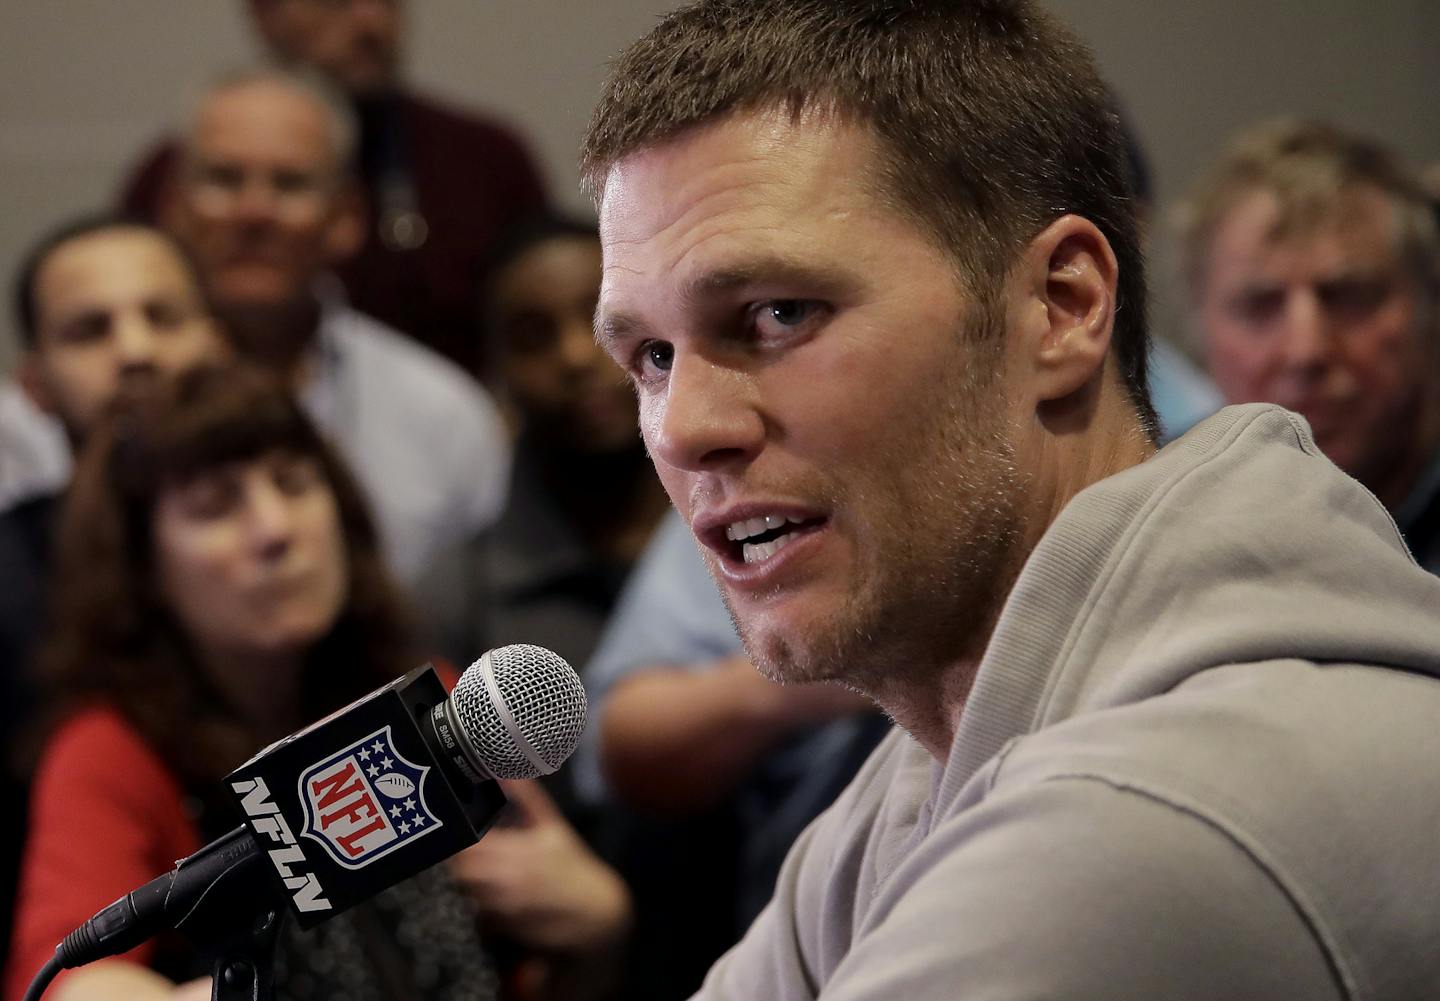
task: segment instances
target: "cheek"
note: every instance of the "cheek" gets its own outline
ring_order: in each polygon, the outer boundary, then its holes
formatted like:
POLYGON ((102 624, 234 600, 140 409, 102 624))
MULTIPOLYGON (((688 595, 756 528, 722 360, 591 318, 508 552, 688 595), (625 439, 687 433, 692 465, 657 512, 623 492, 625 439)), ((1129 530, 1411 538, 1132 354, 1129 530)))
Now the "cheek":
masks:
POLYGON ((312 556, 317 573, 317 586, 314 592, 315 614, 325 621, 326 629, 340 613, 350 594, 351 572, 346 545, 337 507, 333 499, 326 496, 314 498, 315 507, 310 511, 311 525, 309 535, 314 541, 312 556))
POLYGON ((92 351, 65 353, 50 369, 48 381, 51 390, 67 415, 88 420, 102 407, 114 389, 115 379, 113 360, 107 351, 96 350, 92 351))
MULTIPOLYGON (((642 393, 638 399, 638 423, 642 439, 653 460, 655 456, 654 446, 663 425, 664 417, 664 399, 657 396, 648 396, 642 393)), ((664 464, 656 460, 657 471, 663 472, 662 468, 664 464)))
POLYGON ((671 466, 658 458, 655 444, 664 420, 664 397, 647 397, 643 395, 638 400, 638 420, 640 436, 659 479, 675 507, 688 518, 689 509, 685 499, 690 495, 686 485, 687 472, 671 466))
POLYGON ((337 520, 330 535, 328 546, 328 561, 331 569, 327 576, 329 586, 326 598, 327 604, 331 606, 331 615, 337 615, 346 602, 350 591, 351 573, 343 535, 337 520))
POLYGON ((220 343, 205 329, 190 329, 171 333, 159 341, 160 346, 155 354, 157 364, 168 373, 177 373, 188 369, 199 363, 220 357, 224 350, 220 343))
POLYGON ((507 367, 506 380, 517 401, 525 408, 538 407, 542 408, 560 406, 565 402, 565 395, 560 383, 558 366, 550 355, 538 357, 526 357, 522 360, 516 359, 507 367))
POLYGON ((1407 314, 1382 317, 1364 329, 1355 331, 1347 337, 1346 360, 1353 376, 1365 391, 1382 398, 1393 398, 1407 387, 1420 384, 1430 366, 1411 317, 1407 314))
POLYGON ((157 571, 163 598, 187 632, 202 635, 213 630, 215 622, 228 618, 228 611, 240 606, 240 593, 232 586, 222 541, 213 537, 188 538, 181 540, 168 539, 163 535, 158 538, 157 571))
POLYGON ((1250 402, 1262 397, 1275 365, 1276 349, 1249 331, 1239 331, 1224 323, 1210 324, 1206 347, 1206 360, 1211 376, 1229 403, 1250 402))

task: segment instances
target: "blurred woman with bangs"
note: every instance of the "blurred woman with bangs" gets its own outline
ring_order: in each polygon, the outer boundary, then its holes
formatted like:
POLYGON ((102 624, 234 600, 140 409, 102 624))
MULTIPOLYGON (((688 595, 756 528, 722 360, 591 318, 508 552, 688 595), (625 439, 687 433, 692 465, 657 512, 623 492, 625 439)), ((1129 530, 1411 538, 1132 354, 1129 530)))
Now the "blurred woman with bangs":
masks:
MULTIPOLYGON (((418 663, 406 615, 383 565, 373 524, 354 481, 284 389, 256 372, 237 370, 192 372, 160 404, 116 416, 86 450, 66 504, 60 535, 51 632, 38 663, 51 698, 53 726, 38 765, 6 994, 15 999, 61 938, 110 901, 154 877, 241 821, 220 794, 220 779, 257 749, 375 689, 418 663)), ((530 788, 506 787, 525 816, 530 880, 518 889, 483 884, 462 864, 436 866, 306 933, 288 922, 277 953, 276 982, 281 998, 486 999, 501 996, 500 980, 477 927, 485 917, 523 945, 532 940, 562 967, 608 955, 625 927, 629 899, 620 883, 530 788), (531 922, 513 920, 517 907, 517 894, 531 922)), ((66 974, 51 991, 57 999, 208 997, 208 958, 178 939, 162 937, 122 956, 66 974)), ((528 995, 565 996, 561 978, 530 977, 528 995)))

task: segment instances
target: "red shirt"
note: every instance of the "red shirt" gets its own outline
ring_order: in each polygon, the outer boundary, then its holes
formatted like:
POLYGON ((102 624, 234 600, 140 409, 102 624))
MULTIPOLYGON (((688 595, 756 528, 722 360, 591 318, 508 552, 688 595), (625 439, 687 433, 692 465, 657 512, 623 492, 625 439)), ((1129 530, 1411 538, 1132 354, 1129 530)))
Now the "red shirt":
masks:
MULTIPOLYGON (((144 739, 116 712, 105 707, 82 711, 62 725, 49 742, 34 779, 28 835, 22 865, 4 997, 18 1001, 29 982, 64 937, 106 905, 174 866, 175 862, 201 848, 197 827, 186 811, 181 784, 144 739)), ((150 963, 155 946, 147 941, 123 957, 143 965, 150 963)))
MULTIPOLYGON (((15 907, 13 938, 3 992, 7 1001, 20 1001, 29 983, 63 938, 108 904, 166 871, 201 847, 199 831, 185 804, 185 794, 180 782, 148 743, 118 712, 105 706, 83 710, 62 724, 47 744, 32 785, 30 818, 15 907)), ((148 941, 120 957, 147 966, 154 958, 154 942, 148 941)), ((458 679, 458 672, 446 662, 434 661, 437 673, 448 690, 458 679)))

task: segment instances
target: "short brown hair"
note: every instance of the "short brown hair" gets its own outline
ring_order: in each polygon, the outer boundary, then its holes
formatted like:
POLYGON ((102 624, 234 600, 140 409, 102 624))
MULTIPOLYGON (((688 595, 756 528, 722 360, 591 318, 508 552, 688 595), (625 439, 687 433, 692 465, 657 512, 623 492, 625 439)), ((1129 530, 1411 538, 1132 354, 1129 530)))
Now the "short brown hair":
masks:
POLYGON ((1202 292, 1214 233, 1227 214, 1242 200, 1259 191, 1271 193, 1278 202, 1279 213, 1271 239, 1306 233, 1309 228, 1333 222, 1347 195, 1370 187, 1387 197, 1395 207, 1399 250, 1403 261, 1432 310, 1440 300, 1440 241, 1433 202, 1419 174, 1388 148, 1371 138, 1323 122, 1285 119, 1260 124, 1235 136, 1217 161, 1204 174, 1174 214, 1180 240, 1183 272, 1193 300, 1202 292))
POLYGON ((621 56, 603 90, 585 137, 581 164, 587 187, 598 200, 607 171, 622 158, 728 114, 782 104, 794 115, 817 105, 869 128, 879 141, 883 190, 950 255, 981 304, 994 308, 1003 276, 1026 244, 1052 220, 1071 212, 1091 220, 1110 242, 1120 267, 1113 348, 1123 381, 1144 426, 1153 434, 1157 426, 1146 380, 1148 347, 1143 260, 1119 123, 1106 88, 1084 46, 1029 0, 701 0, 668 16, 621 56))
POLYGON ((315 459, 336 501, 349 567, 350 590, 337 622, 305 656, 299 710, 308 718, 318 718, 397 676, 410 664, 408 617, 382 563, 376 532, 357 485, 284 386, 261 371, 238 365, 188 372, 163 399, 116 414, 90 438, 62 511, 56 566, 51 580, 52 620, 36 662, 53 721, 75 706, 99 701, 117 710, 192 786, 213 783, 260 746, 198 668, 191 643, 154 584, 152 516, 158 497, 168 486, 223 464, 282 450, 315 459))
POLYGON ((137 231, 150 234, 163 241, 181 262, 193 284, 197 295, 203 299, 204 285, 197 265, 192 254, 174 235, 143 220, 120 213, 100 213, 71 219, 43 235, 27 250, 16 273, 12 297, 15 322, 24 348, 35 348, 38 343, 40 305, 38 299, 38 283, 41 270, 58 251, 72 242, 100 234, 118 231, 137 231))

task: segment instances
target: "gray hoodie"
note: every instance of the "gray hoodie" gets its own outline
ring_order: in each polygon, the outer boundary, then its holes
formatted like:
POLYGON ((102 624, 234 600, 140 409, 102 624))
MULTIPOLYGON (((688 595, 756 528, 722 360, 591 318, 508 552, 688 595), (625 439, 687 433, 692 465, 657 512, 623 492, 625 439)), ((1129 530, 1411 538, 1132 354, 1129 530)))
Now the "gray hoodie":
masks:
POLYGON ((1319 454, 1302 419, 1272 406, 1228 407, 1147 462, 1086 489, 1068 504, 1029 558, 1002 613, 945 763, 939 765, 903 733, 887 738, 836 804, 800 837, 785 865, 774 898, 741 943, 715 965, 699 997, 737 999, 1038 1001, 1042 999, 1407 999, 1440 997, 1440 581, 1416 568, 1383 506, 1319 454))

